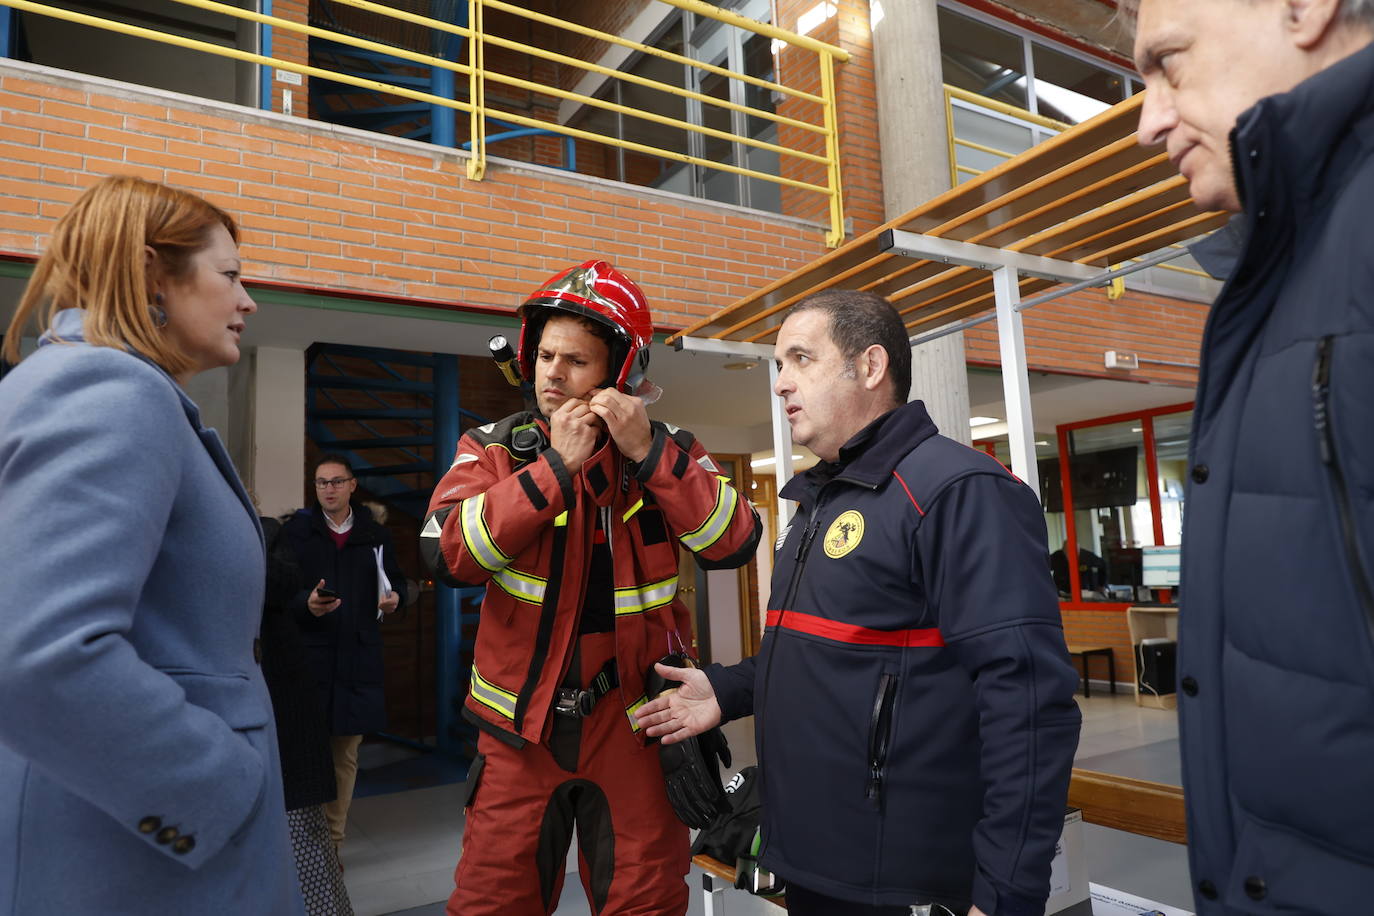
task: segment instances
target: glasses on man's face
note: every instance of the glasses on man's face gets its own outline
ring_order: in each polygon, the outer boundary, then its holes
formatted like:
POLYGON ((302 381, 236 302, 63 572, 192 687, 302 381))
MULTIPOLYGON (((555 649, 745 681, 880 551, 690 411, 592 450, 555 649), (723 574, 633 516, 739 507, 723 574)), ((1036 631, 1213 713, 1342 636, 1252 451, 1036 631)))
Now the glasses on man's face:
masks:
POLYGON ((321 490, 328 489, 336 489, 342 487, 348 482, 354 479, 353 477, 341 477, 329 479, 316 478, 314 482, 316 488, 321 490))

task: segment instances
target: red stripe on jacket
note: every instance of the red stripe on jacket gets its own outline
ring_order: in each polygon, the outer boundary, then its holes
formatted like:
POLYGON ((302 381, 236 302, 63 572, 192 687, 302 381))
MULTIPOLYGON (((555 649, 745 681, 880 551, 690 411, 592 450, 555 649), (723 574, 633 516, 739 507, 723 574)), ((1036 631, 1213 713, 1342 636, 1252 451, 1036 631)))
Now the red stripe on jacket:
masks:
POLYGON ((845 623, 796 611, 768 610, 766 620, 766 626, 775 626, 851 644, 903 647, 941 647, 946 644, 937 628, 894 630, 879 630, 845 623))

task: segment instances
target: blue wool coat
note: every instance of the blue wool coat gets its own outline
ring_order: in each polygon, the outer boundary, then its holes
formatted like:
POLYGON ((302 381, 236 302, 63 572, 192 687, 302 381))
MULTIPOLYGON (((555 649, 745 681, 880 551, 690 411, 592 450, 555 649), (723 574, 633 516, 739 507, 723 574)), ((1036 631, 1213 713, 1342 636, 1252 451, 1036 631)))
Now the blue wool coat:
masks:
POLYGON ((0 695, 0 911, 17 916, 215 912, 267 916, 302 913, 287 831, 270 701, 253 652, 264 590, 264 550, 255 513, 215 432, 201 427, 196 407, 164 371, 129 352, 81 343, 81 311, 61 311, 43 344, 0 383, 0 695))

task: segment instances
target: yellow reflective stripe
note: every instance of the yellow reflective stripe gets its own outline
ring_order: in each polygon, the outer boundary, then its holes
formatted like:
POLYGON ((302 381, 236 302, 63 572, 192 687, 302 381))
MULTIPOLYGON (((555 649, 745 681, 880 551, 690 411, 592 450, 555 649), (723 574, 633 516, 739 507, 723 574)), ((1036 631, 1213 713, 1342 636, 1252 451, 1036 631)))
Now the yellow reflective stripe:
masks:
POLYGON ((543 602, 548 580, 509 568, 505 568, 495 572, 492 579, 500 588, 517 599, 540 606, 543 602))
POLYGON ((566 510, 555 517, 554 523, 556 527, 563 527, 567 525, 568 519, 568 511, 566 510))
POLYGON ((682 544, 693 552, 698 552, 711 546, 725 533, 737 505, 738 495, 734 488, 729 486, 726 478, 717 475, 718 485, 717 501, 713 511, 699 528, 680 537, 682 544))
POLYGON ((676 594, 678 577, 674 576, 669 579, 643 586, 635 586, 615 589, 613 598, 614 612, 617 616, 639 613, 652 608, 668 604, 676 594))
POLYGON ((631 725, 632 731, 639 732, 641 728, 635 716, 637 710, 648 702, 647 697, 641 696, 627 708, 626 713, 631 725))
POLYGON ((644 505, 644 500, 641 498, 622 515, 622 522, 628 522, 630 518, 634 516, 644 505))
POLYGON ((512 560, 496 546, 483 517, 486 494, 482 493, 463 501, 461 513, 461 528, 464 541, 469 553, 479 565, 491 572, 495 572, 507 566, 512 560))
POLYGON ((514 719, 517 696, 496 686, 482 677, 474 666, 472 670, 471 693, 474 699, 510 719, 514 719))

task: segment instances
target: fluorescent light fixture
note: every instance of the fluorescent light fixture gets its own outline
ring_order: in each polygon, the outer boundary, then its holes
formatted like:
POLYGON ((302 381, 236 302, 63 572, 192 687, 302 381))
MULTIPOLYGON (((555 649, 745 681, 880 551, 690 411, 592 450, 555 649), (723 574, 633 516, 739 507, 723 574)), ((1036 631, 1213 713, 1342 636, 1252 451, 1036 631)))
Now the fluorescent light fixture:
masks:
POLYGON ((1037 446, 1048 446, 1049 442, 1046 440, 1037 440, 1033 443, 1037 446))
MULTIPOLYGON (((756 469, 773 465, 775 462, 775 457, 768 457, 764 458, 750 460, 751 467, 756 469)), ((802 460, 803 455, 795 454, 791 457, 794 462, 802 460)))
POLYGON ((834 3, 828 2, 820 2, 798 18, 796 29, 799 34, 807 35, 827 20, 836 14, 836 7, 834 3))
POLYGON ((969 423, 970 427, 977 427, 1000 422, 1000 418, 983 416, 975 416, 970 418, 969 423))
POLYGON ((1142 432, 1142 427, 1132 427, 1130 431, 1136 433, 1142 432))

